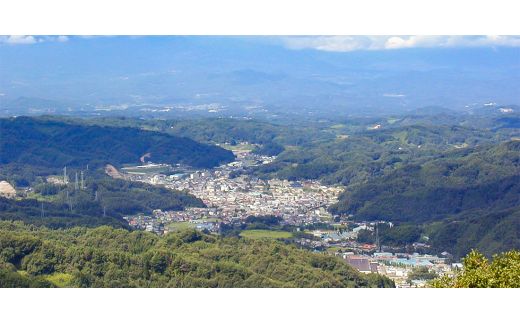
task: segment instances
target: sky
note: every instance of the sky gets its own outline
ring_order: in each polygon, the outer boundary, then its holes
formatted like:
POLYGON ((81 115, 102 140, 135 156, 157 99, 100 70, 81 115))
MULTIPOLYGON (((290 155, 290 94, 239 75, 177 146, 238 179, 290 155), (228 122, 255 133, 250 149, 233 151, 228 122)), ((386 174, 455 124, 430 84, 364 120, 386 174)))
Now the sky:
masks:
POLYGON ((315 106, 322 100, 325 106, 337 106, 337 102, 349 100, 348 107, 379 105, 389 107, 396 104, 408 109, 427 105, 439 105, 458 108, 473 104, 472 98, 478 104, 498 101, 502 104, 520 104, 516 89, 520 82, 520 31, 512 10, 504 10, 510 3, 500 0, 485 6, 443 0, 419 5, 413 1, 375 1, 363 4, 338 5, 337 1, 321 1, 320 6, 291 1, 269 1, 245 3, 237 1, 183 3, 168 6, 153 0, 145 7, 125 2, 108 3, 95 1, 66 6, 60 1, 30 2, 31 10, 26 10, 26 4, 6 4, 0 27, 0 99, 13 100, 21 96, 44 98, 102 102, 120 104, 133 103, 184 102, 193 103, 193 98, 207 95, 221 103, 240 98, 246 105, 252 101, 266 104, 315 106), (386 98, 400 95, 404 100, 392 103, 386 98), (220 93, 218 99, 211 93, 220 93))
MULTIPOLYGON (((514 35, 406 35, 395 35, 391 36, 379 35, 375 36, 365 35, 361 36, 357 35, 351 36, 344 35, 332 36, 328 35, 310 36, 302 35, 300 36, 256 36, 242 37, 245 39, 250 37, 249 41, 258 42, 271 45, 280 45, 287 49, 295 50, 310 49, 325 51, 346 52, 360 50, 387 50, 407 48, 437 48, 488 47, 492 48, 503 47, 520 47, 520 35, 514 35)), ((14 35, 4 35, 0 37, 0 42, 7 44, 34 44, 46 42, 66 42, 70 40, 69 36, 64 35, 52 36, 14 35)), ((93 39, 102 36, 85 36, 81 35, 76 37, 87 39, 93 39)))

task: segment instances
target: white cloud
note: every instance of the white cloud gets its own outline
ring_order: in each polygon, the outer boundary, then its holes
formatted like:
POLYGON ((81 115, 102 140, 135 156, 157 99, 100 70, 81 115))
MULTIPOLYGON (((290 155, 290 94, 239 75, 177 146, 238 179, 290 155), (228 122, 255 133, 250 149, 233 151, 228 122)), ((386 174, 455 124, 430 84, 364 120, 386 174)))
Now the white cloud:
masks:
POLYGON ((498 46, 515 47, 520 47, 520 36, 447 36, 425 35, 415 35, 411 36, 281 36, 283 46, 287 48, 296 50, 309 49, 344 52, 358 50, 377 50, 407 48, 459 47, 494 47, 498 46))
POLYGON ((2 40, 6 43, 15 44, 32 44, 37 42, 37 41, 33 36, 17 35, 12 35, 2 40))
POLYGON ((397 36, 391 37, 386 41, 385 46, 386 49, 406 48, 417 47, 445 47, 446 41, 446 36, 437 36, 426 35, 422 36, 417 36, 401 37, 397 36))
POLYGON ((400 37, 396 36, 389 38, 385 44, 385 48, 389 49, 419 47, 493 47, 497 46, 516 47, 520 47, 520 37, 516 36, 460 36, 418 36, 400 37))
POLYGON ((15 35, 9 36, 0 36, 0 43, 19 44, 30 44, 48 42, 52 42, 56 41, 61 42, 65 42, 69 40, 69 36, 53 36, 45 35, 37 36, 15 35))
POLYGON ((364 49, 369 49, 373 44, 373 40, 365 36, 293 36, 295 37, 288 36, 286 37, 282 37, 284 46, 290 49, 300 50, 301 49, 314 49, 328 51, 340 51, 340 52, 364 49))

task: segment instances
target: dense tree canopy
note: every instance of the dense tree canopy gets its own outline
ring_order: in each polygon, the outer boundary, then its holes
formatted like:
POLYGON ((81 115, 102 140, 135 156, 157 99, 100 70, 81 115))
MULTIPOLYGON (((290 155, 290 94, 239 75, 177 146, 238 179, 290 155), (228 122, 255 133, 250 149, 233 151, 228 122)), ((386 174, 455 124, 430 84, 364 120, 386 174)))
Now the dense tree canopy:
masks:
POLYGON ((472 250, 463 260, 464 269, 453 277, 444 276, 430 282, 430 286, 436 288, 520 288, 520 252, 513 249, 500 255, 495 255, 491 262, 476 250, 472 250))
POLYGON ((387 278, 373 274, 367 275, 361 273, 341 259, 300 249, 272 240, 256 240, 214 237, 191 229, 159 237, 147 232, 101 227, 94 229, 78 228, 56 231, 43 228, 39 229, 12 222, 0 222, 0 287, 47 287, 51 285, 62 287, 307 287, 394 287, 393 282, 387 278))
POLYGON ((187 193, 139 182, 131 182, 120 179, 104 178, 106 179, 88 181, 84 189, 75 189, 74 184, 63 185, 45 184, 40 184, 35 187, 36 196, 40 195, 44 199, 40 201, 35 198, 28 198, 20 200, 16 200, 0 197, 0 220, 19 220, 25 223, 52 228, 70 228, 74 226, 82 226, 95 227, 103 225, 109 225, 115 227, 129 228, 123 217, 140 214, 151 215, 154 209, 171 210, 182 210, 187 207, 205 207, 204 203, 199 198, 187 193))
POLYGON ((142 156, 149 153, 151 160, 158 163, 185 164, 190 166, 211 168, 234 160, 234 155, 229 151, 213 145, 202 144, 183 137, 175 137, 165 133, 142 130, 136 128, 126 127, 91 126, 81 125, 71 119, 65 120, 53 117, 19 117, 0 119, 0 129, 2 140, 0 144, 0 164, 9 164, 13 163, 52 167, 79 166, 92 165, 90 166, 112 164, 118 166, 127 163, 139 163, 142 156))

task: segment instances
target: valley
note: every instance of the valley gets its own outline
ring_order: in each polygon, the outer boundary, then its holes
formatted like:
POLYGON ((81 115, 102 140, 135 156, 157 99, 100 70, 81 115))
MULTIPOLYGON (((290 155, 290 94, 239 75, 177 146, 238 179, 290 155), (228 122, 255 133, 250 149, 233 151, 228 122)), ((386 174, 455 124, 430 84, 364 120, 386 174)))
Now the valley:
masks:
MULTIPOLYGON (((296 249, 340 259, 361 271, 390 278, 401 287, 424 286, 424 281, 411 282, 410 277, 439 277, 453 275, 462 257, 476 247, 487 256, 520 247, 520 229, 517 220, 520 205, 519 194, 520 146, 517 114, 508 111, 508 116, 459 116, 449 122, 441 115, 339 120, 333 124, 300 122, 294 125, 284 125, 251 119, 145 120, 125 118, 74 119, 52 116, 7 118, 1 120, 2 149, 0 179, 10 184, 16 193, 0 198, 2 224, 31 225, 36 230, 73 230, 77 228, 94 229, 107 226, 121 230, 151 234, 159 239, 199 232, 209 237, 202 239, 275 240, 296 249), (433 276, 418 272, 420 267, 427 268, 433 276)), ((9 261, 17 268, 27 268, 27 262, 9 261)), ((80 277, 78 272, 64 271, 74 277, 80 277)))

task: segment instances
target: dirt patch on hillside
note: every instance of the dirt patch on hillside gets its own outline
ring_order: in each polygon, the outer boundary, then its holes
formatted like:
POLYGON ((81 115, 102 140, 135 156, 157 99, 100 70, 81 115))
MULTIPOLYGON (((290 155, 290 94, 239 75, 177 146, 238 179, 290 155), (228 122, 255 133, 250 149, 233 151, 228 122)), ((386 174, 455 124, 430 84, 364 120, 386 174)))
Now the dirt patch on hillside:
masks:
POLYGON ((123 179, 124 177, 123 173, 119 172, 115 167, 109 164, 108 163, 105 167, 105 173, 110 176, 114 178, 118 178, 123 179))
POLYGON ((150 153, 148 153, 144 155, 140 158, 140 161, 143 163, 145 163, 145 158, 149 158, 151 157, 150 153))

